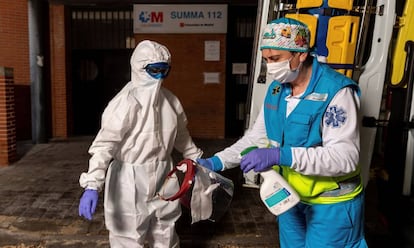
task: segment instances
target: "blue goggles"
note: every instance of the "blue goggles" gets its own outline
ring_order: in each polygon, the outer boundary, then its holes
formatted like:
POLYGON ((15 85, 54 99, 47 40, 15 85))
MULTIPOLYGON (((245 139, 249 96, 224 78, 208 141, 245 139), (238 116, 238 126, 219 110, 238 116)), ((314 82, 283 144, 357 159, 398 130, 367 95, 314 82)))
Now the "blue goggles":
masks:
POLYGON ((168 63, 164 62, 157 62, 159 63, 155 63, 149 64, 144 68, 147 73, 152 77, 156 79, 162 79, 166 77, 167 76, 170 69, 170 65, 168 63))

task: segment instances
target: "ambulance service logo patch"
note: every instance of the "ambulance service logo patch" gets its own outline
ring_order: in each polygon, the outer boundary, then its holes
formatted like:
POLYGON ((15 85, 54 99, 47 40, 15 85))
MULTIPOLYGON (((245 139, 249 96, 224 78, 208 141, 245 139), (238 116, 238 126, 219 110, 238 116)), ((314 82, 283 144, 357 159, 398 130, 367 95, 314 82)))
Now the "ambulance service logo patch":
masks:
POLYGON ((330 106, 325 113, 325 123, 327 126, 331 126, 335 128, 338 128, 342 126, 345 122, 347 118, 346 116, 346 112, 341 108, 339 108, 336 106, 330 106))
POLYGON ((272 89, 272 95, 276 95, 280 93, 281 91, 281 86, 277 85, 276 87, 272 89))

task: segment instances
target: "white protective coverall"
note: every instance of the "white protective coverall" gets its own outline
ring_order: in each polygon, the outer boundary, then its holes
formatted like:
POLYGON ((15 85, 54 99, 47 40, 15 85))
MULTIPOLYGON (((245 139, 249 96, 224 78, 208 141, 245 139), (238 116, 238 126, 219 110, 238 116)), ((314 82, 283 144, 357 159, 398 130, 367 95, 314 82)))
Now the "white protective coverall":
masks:
MULTIPOLYGON (((168 90, 161 87, 162 79, 154 79, 143 69, 147 64, 162 62, 170 63, 170 53, 166 47, 153 41, 145 40, 138 44, 131 58, 131 80, 109 103, 102 116, 101 128, 89 149, 91 155, 88 172, 81 174, 79 181, 81 186, 85 188, 101 190, 105 182, 105 191, 104 206, 106 226, 110 233, 110 241, 111 247, 143 247, 146 239, 152 247, 179 247, 179 242, 175 229, 175 222, 181 214, 180 201, 166 201, 159 199, 156 194, 164 182, 166 175, 173 167, 173 161, 171 155, 174 148, 182 154, 184 158, 194 159, 201 157, 202 152, 194 143, 187 128, 187 120, 182 106, 177 97, 168 90)), ((176 193, 179 188, 178 183, 169 190, 176 193)))

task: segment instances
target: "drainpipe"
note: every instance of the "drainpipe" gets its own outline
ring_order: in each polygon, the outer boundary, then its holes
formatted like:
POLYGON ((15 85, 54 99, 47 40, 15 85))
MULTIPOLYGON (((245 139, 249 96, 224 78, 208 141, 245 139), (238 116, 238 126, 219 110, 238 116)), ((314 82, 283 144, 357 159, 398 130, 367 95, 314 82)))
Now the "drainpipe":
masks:
POLYGON ((43 45, 45 44, 44 37, 44 27, 43 23, 44 18, 48 16, 46 12, 45 14, 42 7, 45 1, 39 0, 29 0, 28 5, 29 40, 30 71, 31 93, 32 139, 33 143, 47 143, 46 132, 46 105, 45 94, 46 92, 44 78, 45 69, 43 64, 44 60, 44 49, 43 45))

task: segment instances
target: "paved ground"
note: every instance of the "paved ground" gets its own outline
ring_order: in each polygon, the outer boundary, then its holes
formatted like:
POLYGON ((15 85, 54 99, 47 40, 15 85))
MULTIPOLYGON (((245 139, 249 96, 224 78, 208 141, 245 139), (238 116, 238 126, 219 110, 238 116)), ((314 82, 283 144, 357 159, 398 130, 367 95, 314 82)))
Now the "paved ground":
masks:
MULTIPOLYGON (((78 202, 82 191, 78 184, 78 179, 81 172, 87 169, 88 154, 87 150, 93 137, 78 137, 63 141, 52 141, 46 144, 19 143, 18 148, 20 160, 9 167, 0 167, 0 247, 7 248, 17 247, 21 248, 100 247, 108 247, 107 232, 104 226, 102 203, 101 201, 93 221, 89 222, 78 217, 78 202)), ((177 224, 177 231, 180 237, 182 247, 228 248, 245 247, 278 247, 278 237, 275 217, 268 212, 262 204, 259 198, 257 189, 252 189, 241 187, 242 177, 238 169, 223 172, 224 176, 232 179, 235 183, 235 193, 230 209, 224 217, 217 223, 205 221, 191 225, 189 211, 184 208, 182 216, 177 224)), ((382 224, 381 219, 376 210, 376 199, 375 190, 367 189, 367 204, 366 225, 367 239, 371 247, 390 247, 391 240, 388 233, 382 224)), ((230 144, 234 140, 195 140, 208 156, 230 144)))

